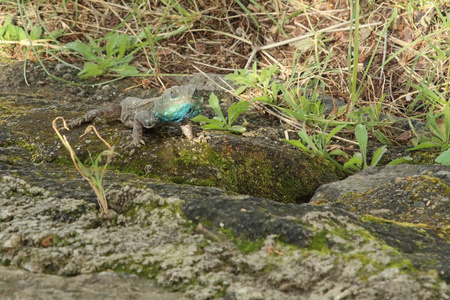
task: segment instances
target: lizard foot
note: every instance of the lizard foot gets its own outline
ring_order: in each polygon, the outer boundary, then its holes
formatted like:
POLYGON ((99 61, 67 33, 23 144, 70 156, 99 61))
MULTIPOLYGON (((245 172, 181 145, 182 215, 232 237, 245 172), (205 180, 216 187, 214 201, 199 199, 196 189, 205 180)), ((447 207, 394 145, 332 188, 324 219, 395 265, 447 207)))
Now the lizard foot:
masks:
POLYGON ((191 125, 188 123, 189 124, 181 125, 180 127, 183 133, 190 141, 194 140, 194 138, 191 125))
POLYGON ((145 142, 141 139, 133 139, 132 141, 128 143, 125 147, 125 149, 132 149, 142 147, 140 146, 145 145, 145 142))
POLYGON ((68 128, 71 129, 78 127, 84 123, 85 123, 84 118, 78 118, 76 119, 70 120, 66 123, 68 128))

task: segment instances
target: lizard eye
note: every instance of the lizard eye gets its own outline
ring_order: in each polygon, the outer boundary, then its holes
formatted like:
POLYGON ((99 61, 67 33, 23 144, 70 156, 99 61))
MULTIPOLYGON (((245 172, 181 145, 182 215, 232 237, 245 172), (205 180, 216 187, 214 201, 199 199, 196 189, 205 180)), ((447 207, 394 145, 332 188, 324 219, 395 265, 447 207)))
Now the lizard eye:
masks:
POLYGON ((172 90, 170 94, 170 98, 173 99, 178 98, 180 96, 179 92, 178 92, 174 90, 172 90))

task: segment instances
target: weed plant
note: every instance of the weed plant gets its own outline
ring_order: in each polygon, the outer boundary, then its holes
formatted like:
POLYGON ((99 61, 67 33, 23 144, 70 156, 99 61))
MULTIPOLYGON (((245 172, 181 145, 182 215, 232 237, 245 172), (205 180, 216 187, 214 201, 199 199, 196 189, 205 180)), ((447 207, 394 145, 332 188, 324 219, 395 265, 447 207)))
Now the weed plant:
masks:
POLYGON ((105 145, 108 148, 94 158, 90 153, 89 158, 90 166, 85 165, 78 157, 66 137, 67 136, 61 134, 58 125, 58 121, 62 121, 64 130, 69 130, 65 121, 62 117, 58 117, 53 120, 52 126, 54 130, 66 149, 69 151, 71 159, 76 169, 84 179, 88 181, 94 192, 97 198, 98 203, 102 211, 106 214, 109 212, 108 205, 103 185, 103 181, 107 168, 115 154, 114 149, 102 138, 93 125, 87 127, 84 134, 80 136, 82 137, 93 131, 96 135, 105 145), (103 166, 101 164, 103 156, 106 160, 103 166))
POLYGON ((204 129, 209 130, 229 131, 233 133, 243 133, 247 129, 243 126, 237 125, 233 125, 239 116, 250 109, 250 103, 246 101, 242 101, 235 103, 231 104, 228 110, 227 116, 224 116, 221 109, 219 100, 217 96, 212 92, 209 98, 209 106, 213 109, 216 114, 216 116, 211 119, 205 116, 199 115, 191 119, 192 121, 202 123, 200 122, 207 123, 201 127, 204 129))

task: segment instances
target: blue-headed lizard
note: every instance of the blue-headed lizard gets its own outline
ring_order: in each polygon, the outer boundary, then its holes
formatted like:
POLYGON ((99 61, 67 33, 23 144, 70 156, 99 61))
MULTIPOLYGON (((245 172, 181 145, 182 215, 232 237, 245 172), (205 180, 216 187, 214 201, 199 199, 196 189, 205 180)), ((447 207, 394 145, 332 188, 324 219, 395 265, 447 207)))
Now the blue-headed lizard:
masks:
POLYGON ((194 97, 195 85, 187 85, 185 86, 175 86, 168 89, 159 97, 144 99, 133 97, 127 97, 118 104, 102 108, 89 111, 82 117, 71 121, 68 124, 69 128, 77 127, 84 123, 89 122, 99 117, 118 119, 127 127, 133 128, 132 139, 132 145, 136 146, 143 143, 142 136, 143 128, 152 128, 167 122, 172 122, 179 123, 183 133, 188 139, 193 140, 193 135, 189 120, 199 114, 201 110, 202 99, 194 97))

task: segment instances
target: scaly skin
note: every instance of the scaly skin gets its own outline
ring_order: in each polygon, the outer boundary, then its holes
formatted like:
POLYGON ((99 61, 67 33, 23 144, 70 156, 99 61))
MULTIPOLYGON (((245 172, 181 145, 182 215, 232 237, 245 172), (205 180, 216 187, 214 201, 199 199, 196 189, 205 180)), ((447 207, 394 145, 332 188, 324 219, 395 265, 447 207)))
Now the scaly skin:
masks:
POLYGON ((136 146, 143 143, 142 136, 143 128, 151 128, 166 122, 172 122, 179 123, 183 133, 188 139, 193 140, 192 130, 189 123, 189 119, 194 117, 200 113, 200 106, 203 99, 195 99, 193 95, 195 91, 195 86, 191 85, 185 86, 175 86, 166 90, 160 97, 146 99, 142 99, 134 97, 128 97, 121 101, 120 105, 114 105, 89 111, 82 117, 71 121, 68 124, 70 129, 93 120, 98 117, 102 117, 110 119, 119 119, 127 127, 133 128, 132 141, 132 145, 136 146))

